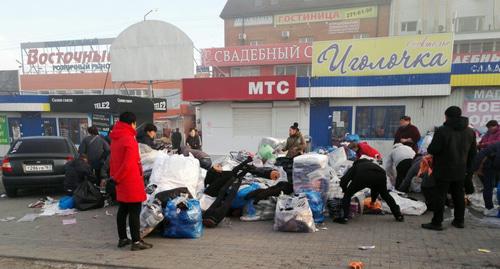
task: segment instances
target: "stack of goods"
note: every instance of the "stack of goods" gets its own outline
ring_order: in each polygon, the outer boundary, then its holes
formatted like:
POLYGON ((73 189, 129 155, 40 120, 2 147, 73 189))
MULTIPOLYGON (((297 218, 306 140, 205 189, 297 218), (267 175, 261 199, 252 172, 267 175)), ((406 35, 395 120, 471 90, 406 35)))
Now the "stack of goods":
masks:
POLYGON ((276 206, 276 202, 277 198, 275 197, 270 197, 265 200, 261 200, 255 205, 253 200, 248 201, 243 210, 243 214, 240 218, 241 221, 259 221, 270 220, 274 219, 276 206))
POLYGON ((142 167, 144 172, 151 171, 153 168, 155 162, 160 152, 160 151, 152 149, 152 148, 145 144, 139 143, 139 149, 142 167))
POLYGON ((314 222, 313 215, 308 203, 307 197, 303 194, 294 196, 282 195, 278 197, 275 214, 274 223, 274 230, 278 231, 287 232, 315 232, 316 228, 314 222))
POLYGON ((329 183, 332 177, 331 169, 328 166, 328 158, 326 155, 316 154, 306 154, 294 158, 293 169, 293 187, 295 193, 302 193, 308 191, 315 191, 320 193, 324 204, 326 203, 328 197, 329 183))

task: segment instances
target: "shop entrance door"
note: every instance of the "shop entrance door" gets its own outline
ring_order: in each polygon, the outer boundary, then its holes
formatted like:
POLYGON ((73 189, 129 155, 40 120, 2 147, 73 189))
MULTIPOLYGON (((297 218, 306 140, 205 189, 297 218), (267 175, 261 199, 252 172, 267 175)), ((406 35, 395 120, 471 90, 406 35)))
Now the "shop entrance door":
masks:
POLYGON ((42 126, 41 113, 23 113, 21 117, 21 132, 23 137, 32 136, 38 136, 42 135, 42 126))
POLYGON ((352 134, 352 114, 353 110, 352 107, 330 107, 330 127, 329 129, 331 141, 331 145, 339 146, 341 141, 342 141, 347 133, 352 134))

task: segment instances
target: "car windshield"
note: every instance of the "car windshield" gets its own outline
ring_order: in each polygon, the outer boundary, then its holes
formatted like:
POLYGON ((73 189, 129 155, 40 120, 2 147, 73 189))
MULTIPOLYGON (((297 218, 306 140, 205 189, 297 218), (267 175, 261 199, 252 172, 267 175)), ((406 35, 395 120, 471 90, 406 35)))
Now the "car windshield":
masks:
POLYGON ((14 144, 8 154, 12 154, 19 153, 17 154, 36 153, 68 153, 69 149, 67 144, 65 140, 59 139, 27 139, 23 140, 19 140, 14 144))

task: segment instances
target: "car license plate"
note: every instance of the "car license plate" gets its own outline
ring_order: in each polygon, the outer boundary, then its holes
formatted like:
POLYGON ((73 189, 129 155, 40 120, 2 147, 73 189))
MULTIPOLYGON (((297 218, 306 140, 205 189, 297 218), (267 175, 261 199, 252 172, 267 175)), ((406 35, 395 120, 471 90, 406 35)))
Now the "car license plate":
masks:
POLYGON ((25 167, 25 171, 28 172, 50 172, 53 170, 52 165, 26 165, 25 167))

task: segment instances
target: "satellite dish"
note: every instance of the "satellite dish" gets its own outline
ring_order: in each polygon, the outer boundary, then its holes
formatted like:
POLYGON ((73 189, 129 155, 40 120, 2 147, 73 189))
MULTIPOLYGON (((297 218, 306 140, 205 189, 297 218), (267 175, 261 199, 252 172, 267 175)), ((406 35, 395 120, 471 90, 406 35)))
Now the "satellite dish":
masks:
POLYGON ((166 22, 155 20, 147 20, 135 24, 129 27, 119 34, 112 44, 110 49, 111 57, 111 66, 112 80, 121 82, 140 81, 173 80, 178 80, 184 78, 192 78, 194 69, 193 56, 193 42, 184 32, 177 27, 166 22))

